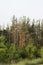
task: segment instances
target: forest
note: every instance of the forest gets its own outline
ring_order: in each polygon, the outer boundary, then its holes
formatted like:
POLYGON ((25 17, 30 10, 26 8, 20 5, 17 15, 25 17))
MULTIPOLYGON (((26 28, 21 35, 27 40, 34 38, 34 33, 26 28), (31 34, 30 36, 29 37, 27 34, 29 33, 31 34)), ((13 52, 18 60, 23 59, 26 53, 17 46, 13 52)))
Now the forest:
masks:
MULTIPOLYGON (((1 25, 0 27, 0 63, 14 63, 12 62, 16 63, 24 59, 26 59, 26 58, 31 60, 32 59, 42 58, 43 60, 43 20, 39 19, 37 20, 33 19, 32 21, 29 17, 24 16, 19 19, 18 20, 16 16, 15 18, 15 14, 12 18, 11 25, 7 25, 7 26, 5 29, 3 26, 3 30, 1 25)), ((43 62, 43 61, 42 60, 42 62, 43 62)), ((27 63, 27 65, 28 65, 28 64, 27 63)))

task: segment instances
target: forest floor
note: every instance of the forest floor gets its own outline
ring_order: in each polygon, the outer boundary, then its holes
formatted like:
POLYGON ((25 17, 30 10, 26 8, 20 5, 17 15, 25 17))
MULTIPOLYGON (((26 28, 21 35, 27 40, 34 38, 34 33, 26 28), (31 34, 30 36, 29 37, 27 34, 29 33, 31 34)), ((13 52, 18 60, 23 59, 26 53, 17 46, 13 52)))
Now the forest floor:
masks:
POLYGON ((28 59, 24 59, 21 61, 16 63, 8 64, 0 64, 1 65, 43 65, 43 59, 39 58, 37 59, 30 60, 28 59))
POLYGON ((15 64, 11 64, 14 65, 43 65, 43 59, 38 58, 40 59, 35 59, 31 60, 27 59, 21 61, 15 64))

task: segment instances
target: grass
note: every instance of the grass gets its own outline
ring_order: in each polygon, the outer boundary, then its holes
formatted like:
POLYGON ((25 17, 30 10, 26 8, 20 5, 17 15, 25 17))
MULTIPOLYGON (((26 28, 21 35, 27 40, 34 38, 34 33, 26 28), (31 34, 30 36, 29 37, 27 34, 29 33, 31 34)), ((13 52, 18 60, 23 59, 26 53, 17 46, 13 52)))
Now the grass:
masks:
POLYGON ((37 59, 31 60, 26 59, 19 62, 20 63, 12 64, 13 65, 43 65, 43 59, 39 59, 41 58, 37 59))
MULTIPOLYGON (((5 65, 43 65, 43 59, 37 58, 39 59, 28 60, 30 59, 25 59, 17 63, 7 64, 2 64, 5 65)), ((1 63, 0 65, 2 65, 1 63)))

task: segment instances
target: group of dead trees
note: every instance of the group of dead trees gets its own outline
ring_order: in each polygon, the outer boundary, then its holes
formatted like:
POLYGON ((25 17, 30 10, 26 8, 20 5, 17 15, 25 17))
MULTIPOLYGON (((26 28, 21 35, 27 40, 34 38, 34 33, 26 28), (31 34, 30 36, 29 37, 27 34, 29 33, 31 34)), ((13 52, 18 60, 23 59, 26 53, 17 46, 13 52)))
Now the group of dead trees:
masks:
POLYGON ((7 24, 7 28, 2 30, 1 29, 0 27, 0 36, 3 35, 5 36, 5 41, 4 39, 5 42, 10 44, 14 44, 20 47, 22 47, 28 44, 31 44, 32 43, 38 47, 39 47, 43 45, 43 20, 42 21, 38 20, 36 21, 33 19, 32 21, 28 18, 25 16, 24 16, 18 20, 15 16, 13 16, 12 21, 12 22, 11 26, 8 26, 7 24), (42 23, 42 24, 40 23, 41 21, 42 23))

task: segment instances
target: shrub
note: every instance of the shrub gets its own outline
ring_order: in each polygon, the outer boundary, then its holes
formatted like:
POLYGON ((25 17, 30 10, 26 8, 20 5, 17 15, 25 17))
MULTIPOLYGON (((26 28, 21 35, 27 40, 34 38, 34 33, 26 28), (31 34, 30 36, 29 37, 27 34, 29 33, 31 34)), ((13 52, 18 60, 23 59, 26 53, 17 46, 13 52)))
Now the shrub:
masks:
POLYGON ((40 52, 42 59, 43 57, 43 47, 41 47, 40 52))
POLYGON ((40 56, 39 51, 40 50, 37 50, 36 46, 35 46, 31 44, 26 47, 26 51, 28 55, 28 58, 32 59, 30 58, 35 58, 40 56))
POLYGON ((19 53, 22 58, 26 58, 27 57, 27 53, 25 47, 21 48, 23 49, 20 49, 19 53))
POLYGON ((40 49, 37 49, 37 47, 33 54, 34 56, 34 58, 38 58, 41 57, 40 53, 40 49))
POLYGON ((3 62, 4 60, 4 56, 6 52, 6 48, 0 48, 0 62, 3 62))
POLYGON ((13 59, 14 54, 16 50, 15 45, 11 45, 10 48, 7 48, 7 50, 6 50, 6 60, 5 61, 8 62, 8 63, 11 62, 11 60, 13 59), (7 61, 6 61, 7 60, 7 61))

